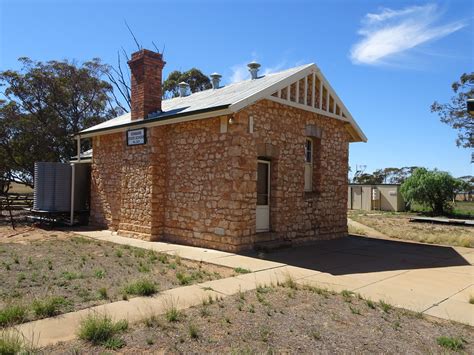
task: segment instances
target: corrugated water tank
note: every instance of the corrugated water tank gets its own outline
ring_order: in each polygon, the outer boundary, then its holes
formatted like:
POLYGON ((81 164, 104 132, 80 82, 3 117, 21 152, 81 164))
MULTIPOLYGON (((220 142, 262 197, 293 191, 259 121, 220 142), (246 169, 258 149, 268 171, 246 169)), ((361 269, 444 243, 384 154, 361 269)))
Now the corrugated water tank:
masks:
POLYGON ((69 163, 47 162, 35 162, 34 190, 34 199, 33 210, 37 211, 58 212, 68 212, 71 208, 71 181, 73 170, 75 175, 74 184, 75 186, 74 211, 80 211, 88 209, 89 195, 90 169, 90 164, 75 164, 74 168, 69 163))

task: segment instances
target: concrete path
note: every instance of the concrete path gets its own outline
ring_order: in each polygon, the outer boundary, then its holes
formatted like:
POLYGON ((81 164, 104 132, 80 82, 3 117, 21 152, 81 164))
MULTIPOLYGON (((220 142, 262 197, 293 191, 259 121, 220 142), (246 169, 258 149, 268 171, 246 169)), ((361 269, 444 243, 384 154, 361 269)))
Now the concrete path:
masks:
POLYGON ((335 291, 349 290, 376 301, 384 300, 395 306, 446 319, 474 325, 474 305, 469 304, 469 297, 474 295, 474 249, 467 248, 438 246, 361 237, 349 237, 331 241, 322 241, 313 245, 281 250, 261 255, 251 253, 240 255, 207 249, 159 242, 151 242, 121 237, 109 231, 85 232, 81 230, 78 234, 99 240, 143 248, 180 256, 189 259, 234 268, 239 267, 251 270, 251 273, 165 291, 153 297, 139 297, 103 305, 51 318, 23 324, 16 328, 38 347, 74 339, 81 319, 90 312, 106 313, 115 319, 128 319, 130 323, 137 322, 155 314, 163 314, 172 302, 180 309, 201 304, 208 297, 226 297, 241 291, 253 290, 259 285, 277 283, 290 277, 298 283, 312 285, 335 291))

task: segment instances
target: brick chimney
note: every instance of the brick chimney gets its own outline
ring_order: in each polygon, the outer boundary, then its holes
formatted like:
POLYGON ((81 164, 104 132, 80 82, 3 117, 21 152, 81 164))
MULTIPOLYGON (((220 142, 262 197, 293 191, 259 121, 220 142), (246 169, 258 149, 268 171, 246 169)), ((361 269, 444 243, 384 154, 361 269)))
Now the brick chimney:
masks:
POLYGON ((162 70, 166 62, 163 61, 162 54, 148 50, 144 49, 133 53, 131 59, 128 63, 131 70, 131 117, 132 121, 147 118, 148 115, 153 112, 161 111, 162 97, 162 70))

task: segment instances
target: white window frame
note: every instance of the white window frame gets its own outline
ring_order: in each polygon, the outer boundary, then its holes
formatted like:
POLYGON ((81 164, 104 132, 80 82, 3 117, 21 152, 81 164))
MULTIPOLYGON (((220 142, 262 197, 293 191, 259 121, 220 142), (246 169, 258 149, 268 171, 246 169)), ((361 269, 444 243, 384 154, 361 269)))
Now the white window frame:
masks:
POLYGON ((304 149, 305 153, 304 162, 305 160, 304 169, 304 190, 305 192, 309 192, 313 191, 313 172, 314 150, 314 143, 312 139, 310 138, 306 138, 305 141, 304 149), (309 150, 308 148, 308 143, 310 148, 309 150), (308 152, 309 154, 309 160, 308 157, 308 152))

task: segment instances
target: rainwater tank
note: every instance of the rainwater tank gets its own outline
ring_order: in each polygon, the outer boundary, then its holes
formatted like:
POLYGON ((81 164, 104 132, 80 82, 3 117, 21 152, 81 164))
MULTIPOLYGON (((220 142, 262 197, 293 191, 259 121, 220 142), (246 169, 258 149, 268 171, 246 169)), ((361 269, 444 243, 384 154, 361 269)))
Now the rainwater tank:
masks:
POLYGON ((71 168, 70 164, 54 162, 36 162, 35 165, 34 190, 34 199, 33 210, 39 211, 56 212, 66 212, 70 210, 71 178, 71 168))

